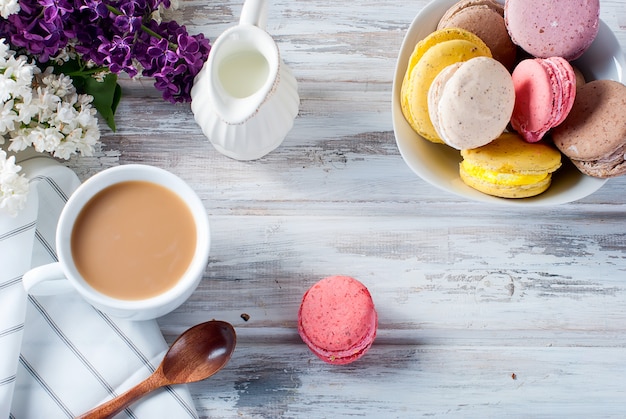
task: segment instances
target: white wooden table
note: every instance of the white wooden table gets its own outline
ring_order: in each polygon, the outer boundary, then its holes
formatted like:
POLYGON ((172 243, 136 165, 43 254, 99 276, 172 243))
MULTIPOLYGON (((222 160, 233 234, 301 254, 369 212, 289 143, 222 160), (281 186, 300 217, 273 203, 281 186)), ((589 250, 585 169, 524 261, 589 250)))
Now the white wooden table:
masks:
MULTIPOLYGON (((190 301, 158 322, 169 342, 191 325, 213 318, 231 322, 238 332, 238 347, 226 369, 210 379, 190 386, 200 418, 306 418, 451 416, 462 417, 626 417, 626 177, 610 180, 602 189, 581 201, 556 207, 525 209, 479 204, 439 191, 414 175, 403 161, 396 146, 391 122, 391 89, 395 60, 405 31, 426 0, 347 1, 343 0, 271 0, 267 29, 276 39, 283 56, 298 80, 302 107, 293 129, 279 148, 258 161, 240 162, 224 157, 215 150, 195 123, 189 105, 166 104, 148 80, 123 81, 124 96, 117 114, 118 132, 103 128, 103 147, 96 157, 70 162, 83 179, 106 167, 134 162, 157 165, 180 175, 196 189, 206 205, 212 228, 212 249, 205 277, 190 301), (369 353, 359 362, 340 367, 327 365, 312 356, 295 331, 301 294, 317 280, 332 274, 353 275, 369 287, 380 315, 378 337, 369 353)), ((165 15, 212 39, 238 20, 242 1, 180 1, 180 8, 165 15)), ((602 1, 601 15, 626 49, 626 1, 602 1)))

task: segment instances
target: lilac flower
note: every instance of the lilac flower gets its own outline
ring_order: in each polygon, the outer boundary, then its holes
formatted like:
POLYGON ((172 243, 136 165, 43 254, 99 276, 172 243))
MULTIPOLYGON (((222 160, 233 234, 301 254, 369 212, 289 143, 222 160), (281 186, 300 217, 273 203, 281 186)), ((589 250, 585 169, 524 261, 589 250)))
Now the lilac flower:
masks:
POLYGON ((153 43, 146 49, 145 54, 141 54, 138 59, 144 68, 143 75, 155 77, 155 87, 162 92, 164 99, 173 102, 179 102, 188 101, 195 77, 201 69, 210 51, 209 41, 201 34, 193 36, 188 35, 185 27, 173 21, 161 23, 158 27, 154 21, 150 28, 163 38, 153 43), (175 49, 170 48, 172 44, 177 45, 175 49))
POLYGON ((106 5, 103 1, 99 0, 84 0, 78 7, 78 9, 83 15, 86 19, 86 22, 95 22, 97 19, 107 17, 110 13, 106 5))
POLYGON ((18 12, 19 12, 20 8, 18 0, 5 0, 0 2, 0 16, 6 19, 9 16, 18 12))
POLYGON ((20 210, 24 208, 29 188, 29 180, 22 174, 18 174, 21 170, 21 166, 15 164, 15 156, 8 156, 4 150, 0 150, 0 211, 5 212, 11 216, 16 216, 20 210))
POLYGON ((74 10, 72 4, 67 0, 20 0, 20 12, 9 16, 0 26, 0 35, 9 39, 10 43, 18 47, 26 48, 31 54, 36 55, 40 62, 46 62, 61 49, 67 45, 68 41, 75 34, 74 29, 66 24, 70 19, 74 10))
POLYGON ((170 8, 170 0, 20 0, 21 10, 5 19, 0 19, 0 37, 8 38, 12 45, 25 49, 40 62, 44 63, 62 52, 69 44, 84 62, 91 62, 97 66, 107 67, 114 74, 125 72, 133 77, 140 73, 155 80, 155 87, 163 93, 164 99, 173 102, 191 101, 190 92, 195 77, 202 67, 210 51, 210 43, 202 34, 190 35, 184 27, 173 21, 158 24, 152 17, 159 7, 170 8))
POLYGON ((14 153, 30 148, 42 153, 49 153, 58 158, 69 159, 73 154, 92 155, 100 136, 95 108, 91 106, 93 97, 77 93, 70 77, 52 73, 51 66, 42 72, 35 64, 22 55, 16 55, 2 39, 0 43, 0 144, 6 144, 0 151, 0 211, 15 215, 24 205, 28 191, 28 179, 17 173, 22 169, 15 165, 15 155, 8 156, 6 151, 14 153))
POLYGON ((52 23, 57 21, 57 19, 62 19, 63 16, 73 12, 73 8, 71 4, 67 1, 61 0, 40 0, 39 2, 43 9, 43 13, 44 21, 47 22, 52 23))
POLYGON ((130 77, 134 77, 137 73, 137 70, 132 61, 132 52, 133 36, 126 36, 122 37, 115 34, 110 42, 104 42, 98 47, 98 51, 102 52, 105 56, 104 60, 104 64, 108 66, 113 73, 119 73, 126 70, 130 77))

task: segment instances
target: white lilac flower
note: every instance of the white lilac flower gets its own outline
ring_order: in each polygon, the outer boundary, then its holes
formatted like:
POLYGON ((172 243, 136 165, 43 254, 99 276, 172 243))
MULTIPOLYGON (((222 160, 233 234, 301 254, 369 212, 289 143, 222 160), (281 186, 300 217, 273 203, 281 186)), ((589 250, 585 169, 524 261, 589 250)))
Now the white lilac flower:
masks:
POLYGON ((71 103, 65 102, 59 102, 57 105, 57 109, 55 114, 54 114, 52 123, 56 126, 61 126, 66 125, 70 126, 74 124, 77 113, 76 109, 72 105, 71 103))
POLYGON ((39 111, 39 103, 37 100, 33 101, 32 93, 27 96, 22 96, 22 102, 15 104, 15 110, 18 112, 17 121, 24 124, 27 124, 38 115, 39 111))
POLYGON ((81 105, 76 120, 79 125, 83 127, 97 127, 97 121, 94 117, 95 113, 95 109, 90 107, 86 107, 81 105))
POLYGON ((13 53, 5 39, 6 38, 0 38, 0 65, 3 65, 7 57, 13 53))
POLYGON ((18 0, 0 0, 0 16, 2 16, 2 18, 6 19, 11 15, 16 13, 20 11, 20 6, 18 2, 18 0))
POLYGON ((39 122, 42 122, 42 115, 48 115, 56 109, 58 104, 62 99, 49 90, 41 87, 38 87, 36 91, 36 98, 33 103, 36 104, 39 110, 38 113, 40 114, 39 118, 39 122))
POLYGON ((65 159, 69 159, 75 151, 77 142, 71 140, 66 137, 64 141, 55 148, 53 155, 58 158, 65 159))
POLYGON ((62 49, 58 52, 56 56, 52 57, 51 56, 51 61, 58 65, 62 65, 67 62, 76 57, 76 55, 73 49, 70 45, 68 45, 62 49))
POLYGON ((25 57, 21 56, 17 58, 11 57, 7 60, 7 68, 10 69, 12 75, 16 83, 16 94, 21 96, 30 91, 34 74, 40 71, 34 64, 29 63, 25 57))
MULTIPOLYGON (((15 130, 15 123, 18 118, 18 114, 15 112, 13 99, 5 102, 0 109, 0 137, 3 136, 9 132, 15 130)), ((4 139, 1 137, 0 138, 0 144, 4 144, 4 139)))
POLYGON ((69 76, 61 75, 56 75, 51 73, 52 69, 49 66, 43 74, 42 82, 48 89, 52 93, 60 97, 64 97, 69 95, 75 92, 75 89, 69 76))
POLYGON ((110 74, 109 71, 103 70, 104 71, 99 71, 93 74, 92 77, 97 81, 101 83, 104 82, 105 79, 108 74, 110 74))
POLYGON ((19 97, 28 93, 31 89, 33 74, 38 70, 33 64, 29 64, 24 57, 15 58, 11 56, 3 63, 0 69, 2 75, 0 83, 0 100, 3 101, 7 100, 11 97, 19 97))
MULTIPOLYGON (((59 158, 68 159, 76 153, 91 156, 100 137, 96 110, 91 106, 94 97, 77 93, 70 76, 52 74, 51 67, 42 73, 37 67, 23 56, 16 57, 14 52, 10 50, 4 40, 0 38, 0 144, 8 143, 7 151, 18 153, 32 146, 37 152, 47 153, 59 158)), ((0 210, 13 214, 23 207, 27 195, 28 181, 23 175, 18 175, 20 167, 15 165, 14 156, 7 158, 5 150, 0 150, 0 210)))
POLYGON ((19 128, 11 133, 10 143, 8 149, 9 151, 16 152, 22 151, 31 146, 33 146, 29 136, 30 130, 23 128, 19 128))
POLYGON ((16 81, 11 77, 5 73, 1 73, 0 76, 0 101, 4 102, 9 100, 13 97, 13 93, 15 92, 16 85, 16 81))
POLYGON ((0 150, 0 210, 7 213, 11 216, 15 216, 20 210, 24 208, 29 188, 29 183, 25 176, 19 174, 21 167, 15 164, 15 157, 11 156, 7 158, 7 154, 4 150, 0 150))
POLYGON ((45 152, 54 153, 56 150, 62 143, 64 136, 56 127, 45 128, 41 127, 37 127, 31 131, 29 136, 35 150, 39 152, 45 152))

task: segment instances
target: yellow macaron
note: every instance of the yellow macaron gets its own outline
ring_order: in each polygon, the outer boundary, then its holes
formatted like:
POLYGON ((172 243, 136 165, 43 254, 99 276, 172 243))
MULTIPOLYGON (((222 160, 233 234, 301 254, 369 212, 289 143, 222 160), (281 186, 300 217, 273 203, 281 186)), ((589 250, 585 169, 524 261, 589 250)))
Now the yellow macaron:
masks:
POLYGON ((529 143, 516 133, 505 133, 485 146, 469 150, 462 150, 461 154, 464 160, 460 164, 460 177, 469 186, 486 194, 507 198, 524 198, 537 195, 548 189, 551 183, 552 173, 561 166, 561 155, 559 151, 545 143, 529 143))
POLYGON ((474 34, 461 28, 447 28, 433 32, 421 41, 417 43, 410 57, 401 88, 401 108, 406 120, 417 133, 432 142, 443 143, 431 123, 428 107, 428 93, 430 86, 437 75, 447 66, 481 56, 491 57, 491 52, 484 42, 474 34))

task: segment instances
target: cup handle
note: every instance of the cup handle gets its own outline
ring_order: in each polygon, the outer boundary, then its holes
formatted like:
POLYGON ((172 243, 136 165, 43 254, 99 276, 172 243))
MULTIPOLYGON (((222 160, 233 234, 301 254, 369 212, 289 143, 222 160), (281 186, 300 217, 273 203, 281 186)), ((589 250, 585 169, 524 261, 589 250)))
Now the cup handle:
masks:
POLYGON ((245 0, 242 10, 239 22, 240 25, 246 24, 250 24, 258 27, 261 29, 265 30, 266 27, 268 10, 267 0, 245 0))
POLYGON ((54 262, 49 264, 43 265, 32 269, 24 274, 22 280, 23 286, 28 294, 43 296, 50 295, 55 295, 71 291, 73 288, 70 283, 66 278, 61 266, 61 262, 54 262))

